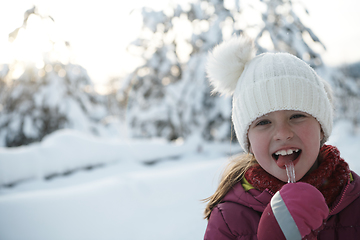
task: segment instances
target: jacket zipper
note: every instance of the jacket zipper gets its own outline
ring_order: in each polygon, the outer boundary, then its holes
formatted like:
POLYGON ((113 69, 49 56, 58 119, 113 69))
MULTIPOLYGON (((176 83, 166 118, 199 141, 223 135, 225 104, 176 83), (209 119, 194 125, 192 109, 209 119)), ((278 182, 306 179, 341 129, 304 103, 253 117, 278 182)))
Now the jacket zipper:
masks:
POLYGON ((339 201, 335 207, 330 211, 329 216, 330 217, 331 215, 337 208, 341 203, 349 186, 350 186, 350 179, 349 179, 347 184, 339 201))

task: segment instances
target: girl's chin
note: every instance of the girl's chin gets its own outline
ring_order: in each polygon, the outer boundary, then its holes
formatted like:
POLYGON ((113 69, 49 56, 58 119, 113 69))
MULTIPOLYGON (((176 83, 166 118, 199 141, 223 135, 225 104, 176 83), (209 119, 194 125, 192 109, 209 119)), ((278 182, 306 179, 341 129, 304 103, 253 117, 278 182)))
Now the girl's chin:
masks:
POLYGON ((285 172, 285 175, 282 174, 284 173, 281 173, 276 175, 272 174, 270 174, 274 176, 279 180, 286 183, 288 182, 288 178, 285 172))

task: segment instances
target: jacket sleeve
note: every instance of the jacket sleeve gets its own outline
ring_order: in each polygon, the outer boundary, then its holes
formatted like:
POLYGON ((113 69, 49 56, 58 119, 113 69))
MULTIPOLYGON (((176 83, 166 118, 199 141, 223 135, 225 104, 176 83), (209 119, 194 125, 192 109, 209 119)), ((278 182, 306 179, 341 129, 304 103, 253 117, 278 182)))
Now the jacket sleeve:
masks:
POLYGON ((265 209, 260 220, 258 228, 258 240, 289 239, 300 240, 305 238, 308 239, 316 239, 315 231, 322 227, 325 219, 328 217, 329 211, 323 196, 316 188, 309 184, 300 182, 286 184, 282 189, 275 194, 268 205, 265 209))
POLYGON ((260 218, 260 214, 252 209, 236 203, 227 202, 225 203, 221 203, 213 209, 209 219, 207 227, 204 238, 206 240, 257 240, 257 228, 260 218))
POLYGON ((215 207, 212 211, 208 222, 207 228, 205 233, 204 240, 232 240, 236 239, 236 236, 232 234, 226 222, 225 221, 223 216, 221 212, 218 208, 219 207, 215 207))

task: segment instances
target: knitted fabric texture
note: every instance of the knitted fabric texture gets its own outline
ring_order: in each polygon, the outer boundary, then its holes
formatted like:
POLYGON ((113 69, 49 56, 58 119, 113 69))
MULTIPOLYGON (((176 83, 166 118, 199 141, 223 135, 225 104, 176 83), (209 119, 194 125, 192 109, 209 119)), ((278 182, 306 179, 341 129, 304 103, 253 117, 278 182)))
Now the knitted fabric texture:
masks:
POLYGON ((316 118, 320 124, 325 135, 322 144, 325 143, 332 131, 333 111, 328 93, 323 81, 308 64, 293 55, 286 53, 265 53, 258 56, 248 62, 238 81, 233 97, 233 103, 232 118, 234 125, 235 132, 240 144, 245 151, 249 151, 248 140, 247 136, 249 127, 254 120, 268 113, 280 110, 292 110, 301 111, 309 114, 316 118))
MULTIPOLYGON (((318 168, 302 178, 299 182, 304 182, 312 185, 318 189, 323 195, 329 208, 330 208, 341 191, 350 178, 350 170, 348 165, 340 156, 340 152, 336 147, 329 145, 324 145, 320 150, 319 160, 320 162, 318 168)), ((245 175, 246 180, 253 186, 262 192, 267 189, 274 193, 280 190, 285 183, 266 172, 266 171, 257 164, 248 169, 245 175)))

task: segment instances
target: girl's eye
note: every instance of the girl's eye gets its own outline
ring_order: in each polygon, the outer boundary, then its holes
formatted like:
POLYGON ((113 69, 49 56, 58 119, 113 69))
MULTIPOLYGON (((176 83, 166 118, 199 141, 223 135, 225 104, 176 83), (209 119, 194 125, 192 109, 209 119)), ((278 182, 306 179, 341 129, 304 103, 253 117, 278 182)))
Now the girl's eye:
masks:
POLYGON ((303 114, 296 114, 290 117, 292 118, 289 119, 294 119, 298 118, 307 117, 303 114))
POLYGON ((265 125, 271 123, 269 120, 263 120, 259 121, 256 125, 257 126, 265 125))

